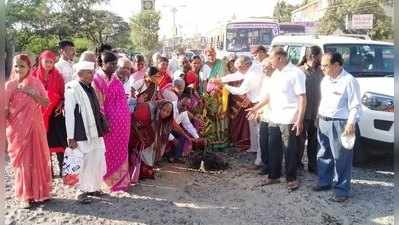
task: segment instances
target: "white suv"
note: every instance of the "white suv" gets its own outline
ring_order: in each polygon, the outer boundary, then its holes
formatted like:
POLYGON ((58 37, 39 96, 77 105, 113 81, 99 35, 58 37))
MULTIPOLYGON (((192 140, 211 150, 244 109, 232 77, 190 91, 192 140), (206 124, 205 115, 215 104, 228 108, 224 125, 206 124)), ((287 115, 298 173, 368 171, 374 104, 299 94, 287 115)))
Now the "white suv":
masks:
POLYGON ((366 160, 370 152, 379 153, 383 150, 393 151, 394 133, 394 80, 393 76, 394 72, 394 47, 392 43, 368 40, 363 40, 358 38, 339 36, 305 35, 282 35, 274 38, 271 45, 273 47, 282 47, 287 51, 289 58, 293 64, 297 64, 311 46, 316 45, 320 47, 324 52, 329 51, 337 52, 341 53, 344 59, 344 68, 358 80, 362 97, 362 114, 358 124, 361 137, 355 146, 354 161, 359 163, 366 160), (367 148, 371 144, 373 148, 367 148))

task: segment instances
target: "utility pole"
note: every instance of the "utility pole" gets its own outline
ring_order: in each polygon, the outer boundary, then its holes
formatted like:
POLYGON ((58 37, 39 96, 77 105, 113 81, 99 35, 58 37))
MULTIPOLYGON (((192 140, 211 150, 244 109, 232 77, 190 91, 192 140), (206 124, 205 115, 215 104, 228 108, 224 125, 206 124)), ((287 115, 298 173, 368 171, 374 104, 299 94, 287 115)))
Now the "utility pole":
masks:
POLYGON ((171 9, 172 14, 173 18, 173 38, 172 36, 173 40, 173 50, 175 50, 176 46, 176 40, 178 33, 176 21, 176 14, 178 11, 178 7, 182 8, 187 6, 185 5, 181 5, 177 6, 171 5, 163 5, 163 7, 170 7, 171 9))

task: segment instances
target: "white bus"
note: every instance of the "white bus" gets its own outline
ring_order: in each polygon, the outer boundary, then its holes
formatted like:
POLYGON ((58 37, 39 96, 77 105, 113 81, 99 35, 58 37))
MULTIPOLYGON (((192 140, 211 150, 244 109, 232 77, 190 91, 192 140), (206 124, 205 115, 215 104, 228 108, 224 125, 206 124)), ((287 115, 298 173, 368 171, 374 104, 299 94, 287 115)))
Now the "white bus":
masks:
POLYGON ((250 55, 250 48, 259 45, 269 47, 274 37, 279 35, 279 25, 277 21, 273 19, 243 19, 241 20, 233 20, 226 23, 222 25, 210 32, 210 37, 208 37, 208 44, 216 48, 217 52, 217 57, 221 58, 231 55, 229 54, 244 55, 250 55))

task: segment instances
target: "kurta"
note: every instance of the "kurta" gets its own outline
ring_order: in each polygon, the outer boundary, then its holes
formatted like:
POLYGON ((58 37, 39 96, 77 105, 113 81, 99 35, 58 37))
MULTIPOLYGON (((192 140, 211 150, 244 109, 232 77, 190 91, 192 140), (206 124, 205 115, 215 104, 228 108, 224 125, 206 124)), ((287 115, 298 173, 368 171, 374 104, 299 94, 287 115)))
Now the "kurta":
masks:
POLYGON ((85 192, 92 192, 101 190, 102 179, 106 172, 105 153, 105 145, 102 137, 104 132, 100 124, 100 107, 94 89, 90 86, 78 81, 72 81, 66 84, 65 97, 65 116, 67 132, 67 139, 76 139, 78 146, 77 150, 83 152, 83 163, 79 173, 79 177, 78 190, 85 192))

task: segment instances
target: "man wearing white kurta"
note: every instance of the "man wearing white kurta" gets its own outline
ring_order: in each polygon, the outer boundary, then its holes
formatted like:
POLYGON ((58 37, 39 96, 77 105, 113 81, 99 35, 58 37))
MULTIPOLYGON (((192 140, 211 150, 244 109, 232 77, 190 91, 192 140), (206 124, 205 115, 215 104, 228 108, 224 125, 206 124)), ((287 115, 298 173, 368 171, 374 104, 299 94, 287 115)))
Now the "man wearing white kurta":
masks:
POLYGON ((100 107, 93 88, 90 86, 93 79, 95 64, 91 62, 84 61, 75 64, 74 69, 77 80, 73 80, 66 84, 65 89, 65 117, 68 142, 69 147, 75 150, 83 152, 83 161, 79 175, 79 182, 77 186, 79 192, 77 198, 80 203, 86 204, 91 202, 89 195, 97 196, 101 195, 102 178, 106 171, 105 156, 105 147, 103 137, 106 129, 104 120, 100 111, 100 107))
MULTIPOLYGON (((258 69, 253 69, 251 59, 247 56, 241 56, 237 58, 235 65, 238 70, 236 73, 241 73, 244 77, 242 84, 238 87, 234 87, 229 85, 225 85, 225 87, 231 94, 236 95, 242 95, 246 94, 249 100, 254 104, 258 102, 261 90, 262 80, 264 77, 262 73, 262 70, 258 71, 258 69)), ((261 157, 261 152, 259 144, 259 123, 255 120, 249 120, 250 134, 250 139, 251 145, 249 150, 246 151, 251 152, 256 152, 257 156, 254 164, 260 166, 262 162, 261 157)), ((225 82, 222 77, 222 82, 225 82)))

